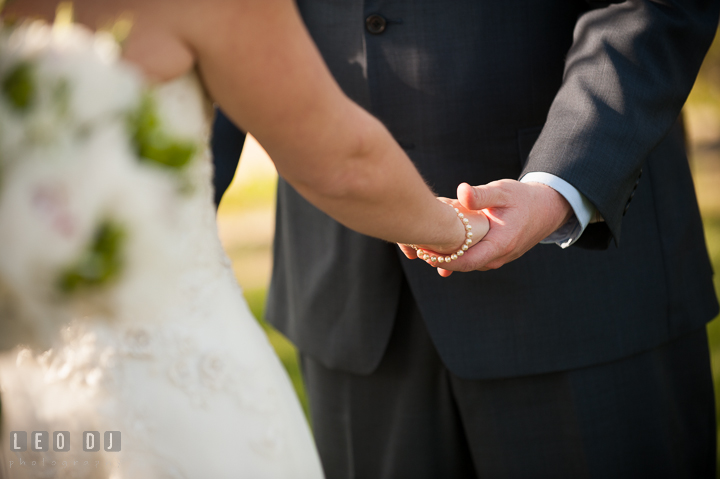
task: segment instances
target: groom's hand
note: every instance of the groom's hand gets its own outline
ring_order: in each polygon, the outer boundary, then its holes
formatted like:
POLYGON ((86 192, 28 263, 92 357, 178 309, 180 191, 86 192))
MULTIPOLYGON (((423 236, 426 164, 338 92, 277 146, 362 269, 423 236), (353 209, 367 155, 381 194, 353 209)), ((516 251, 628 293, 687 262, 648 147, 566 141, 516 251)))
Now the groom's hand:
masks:
POLYGON ((565 223, 572 214, 572 208, 564 197, 549 186, 539 183, 523 183, 513 180, 500 180, 485 185, 473 187, 465 183, 459 185, 457 192, 460 203, 468 209, 483 210, 490 222, 490 230, 480 242, 468 250, 465 255, 449 264, 447 268, 437 268, 441 276, 448 276, 453 271, 484 271, 498 268, 505 264, 518 258, 565 223))

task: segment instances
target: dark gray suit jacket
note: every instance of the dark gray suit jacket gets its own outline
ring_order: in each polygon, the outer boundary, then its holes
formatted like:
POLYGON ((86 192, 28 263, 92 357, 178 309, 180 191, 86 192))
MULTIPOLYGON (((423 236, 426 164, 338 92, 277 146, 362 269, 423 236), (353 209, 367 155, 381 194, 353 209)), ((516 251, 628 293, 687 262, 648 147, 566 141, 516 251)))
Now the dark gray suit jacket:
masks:
POLYGON ((458 183, 481 184, 538 170, 552 173, 571 183, 594 204, 606 222, 588 227, 581 240, 586 248, 538 245, 521 258, 494 271, 455 274, 445 280, 423 262, 405 260, 396 246, 349 231, 307 203, 284 180, 279 183, 275 259, 266 317, 305 352, 332 368, 369 373, 379 361, 392 329, 402 277, 406 277, 440 355, 451 372, 466 378, 508 377, 574 368, 620 358, 661 344, 704 325, 719 311, 681 129, 673 127, 718 25, 718 1, 687 0, 631 0, 610 6, 575 0, 299 0, 301 14, 333 74, 349 97, 381 119, 438 194, 453 197, 458 183), (365 18, 380 14, 383 32, 370 33, 365 18))

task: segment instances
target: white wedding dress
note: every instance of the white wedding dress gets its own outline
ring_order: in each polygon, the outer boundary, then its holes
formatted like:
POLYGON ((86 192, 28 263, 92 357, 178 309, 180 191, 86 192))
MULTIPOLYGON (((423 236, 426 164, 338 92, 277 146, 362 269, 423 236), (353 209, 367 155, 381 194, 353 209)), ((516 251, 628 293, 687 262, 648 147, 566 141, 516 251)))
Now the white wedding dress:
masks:
POLYGON ((321 468, 308 426, 285 371, 245 303, 217 236, 211 182, 212 169, 207 146, 211 107, 194 73, 148 90, 135 69, 120 61, 116 44, 101 34, 92 34, 79 27, 36 24, 0 29, 0 274, 2 453, 4 475, 10 478, 42 477, 163 478, 322 478, 321 468), (48 431, 51 443, 55 431, 69 431, 69 452, 33 451, 33 431, 48 431), (109 452, 105 440, 97 452, 83 452, 83 431, 120 432, 120 452, 109 452), (27 431, 26 451, 14 452, 12 431, 27 431))

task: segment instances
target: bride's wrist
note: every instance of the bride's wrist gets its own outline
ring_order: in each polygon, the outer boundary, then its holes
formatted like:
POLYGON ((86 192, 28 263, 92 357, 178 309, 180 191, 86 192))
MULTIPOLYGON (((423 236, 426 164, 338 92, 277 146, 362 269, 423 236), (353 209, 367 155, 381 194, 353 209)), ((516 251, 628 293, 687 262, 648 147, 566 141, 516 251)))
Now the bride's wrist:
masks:
POLYGON ((432 245, 409 245, 418 251, 420 257, 429 260, 437 261, 441 263, 454 260, 461 256, 476 242, 470 221, 461 210, 447 203, 452 209, 456 217, 455 224, 455 230, 457 234, 451 243, 432 245))

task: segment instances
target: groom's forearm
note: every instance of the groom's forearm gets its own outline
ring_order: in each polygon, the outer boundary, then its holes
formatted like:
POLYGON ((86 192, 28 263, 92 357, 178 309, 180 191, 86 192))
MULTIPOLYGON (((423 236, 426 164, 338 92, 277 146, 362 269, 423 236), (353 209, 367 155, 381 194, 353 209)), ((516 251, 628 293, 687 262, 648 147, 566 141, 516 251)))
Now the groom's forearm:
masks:
POLYGON ((647 0, 628 0, 622 3, 590 11, 579 19, 575 32, 574 42, 567 57, 563 84, 550 109, 545 126, 530 154, 523 174, 535 171, 552 173, 576 187, 593 203, 604 219, 609 233, 619 242, 622 216, 636 186, 643 162, 649 154, 668 133, 678 116, 717 28, 720 3, 716 0, 670 0, 662 2, 647 0))

